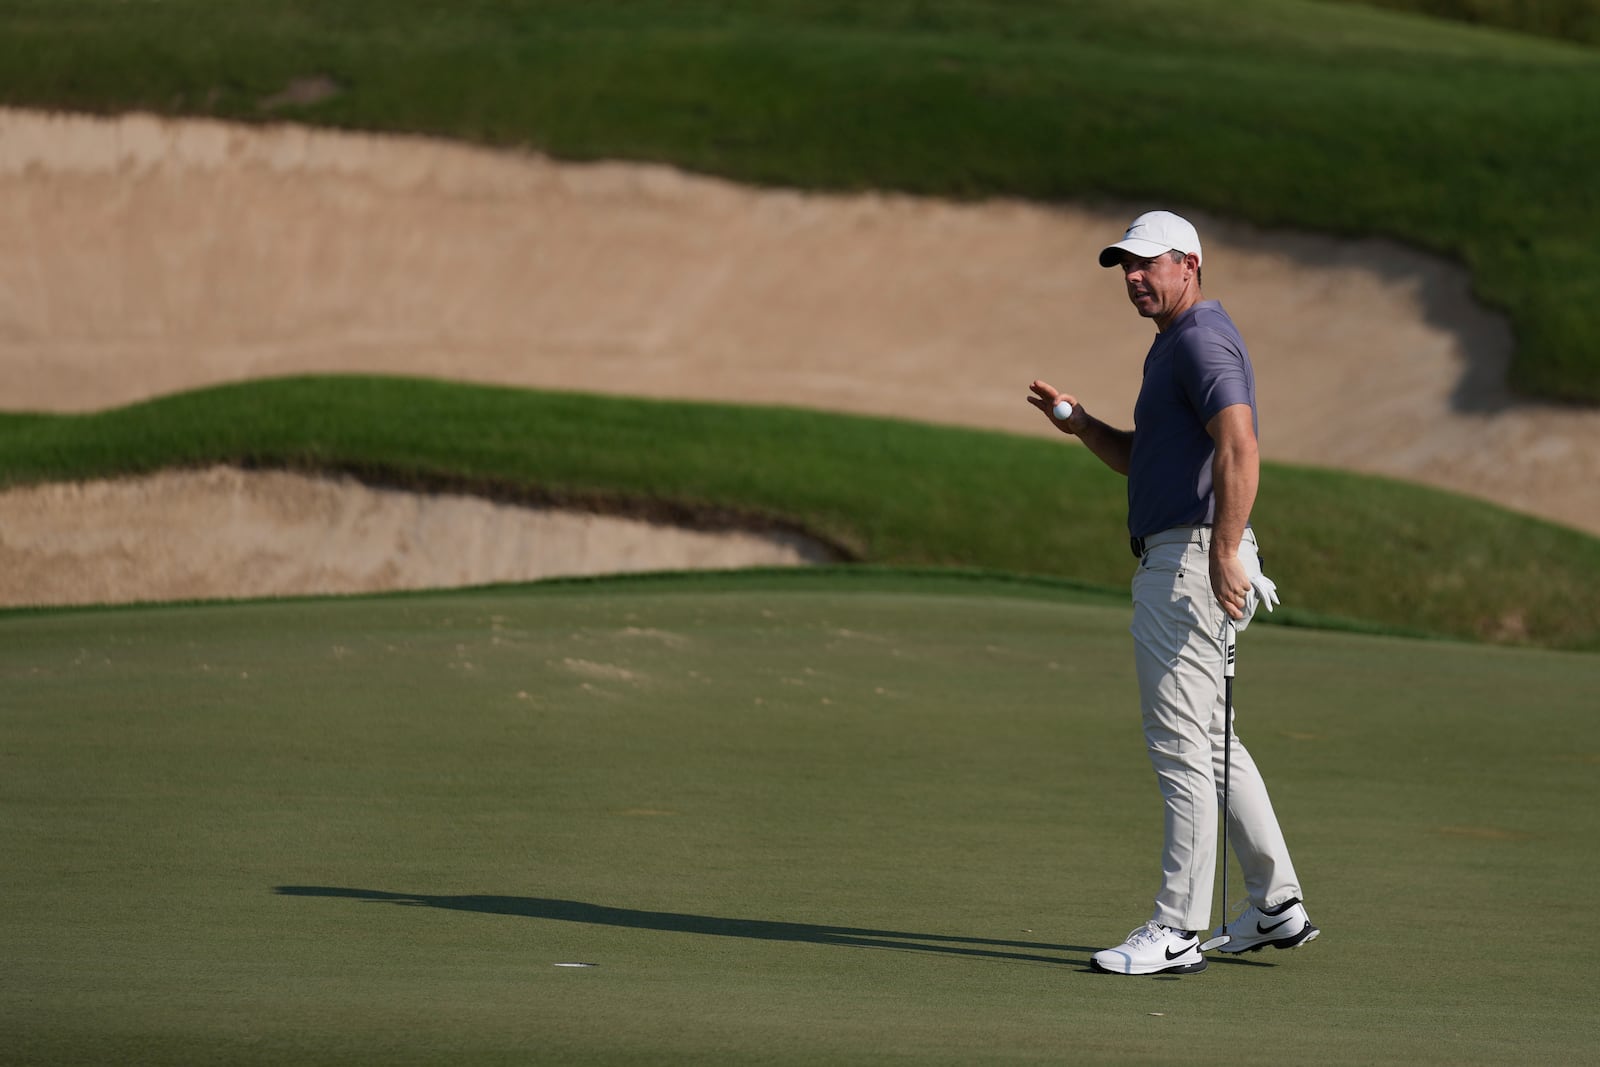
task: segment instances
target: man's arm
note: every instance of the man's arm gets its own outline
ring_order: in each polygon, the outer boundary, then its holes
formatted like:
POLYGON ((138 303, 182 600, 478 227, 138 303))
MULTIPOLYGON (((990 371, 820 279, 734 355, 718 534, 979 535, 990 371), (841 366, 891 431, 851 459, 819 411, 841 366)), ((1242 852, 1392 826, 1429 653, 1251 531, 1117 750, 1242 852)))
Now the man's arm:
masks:
POLYGON ((1259 486, 1259 452, 1253 424, 1252 408, 1247 404, 1234 404, 1217 413, 1205 427, 1215 444, 1212 471, 1215 506, 1209 564, 1210 575, 1214 596, 1233 619, 1242 619, 1251 585, 1249 575, 1238 558, 1239 548, 1259 486))
POLYGON ((1045 413, 1055 427, 1065 433, 1077 436, 1090 451, 1109 467, 1125 477, 1129 470, 1133 433, 1113 428, 1087 413, 1073 396, 1062 393, 1043 381, 1034 381, 1030 387, 1035 395, 1027 399, 1029 403, 1045 413), (1072 413, 1065 422, 1056 420, 1052 413, 1057 401, 1063 399, 1073 405, 1072 413))

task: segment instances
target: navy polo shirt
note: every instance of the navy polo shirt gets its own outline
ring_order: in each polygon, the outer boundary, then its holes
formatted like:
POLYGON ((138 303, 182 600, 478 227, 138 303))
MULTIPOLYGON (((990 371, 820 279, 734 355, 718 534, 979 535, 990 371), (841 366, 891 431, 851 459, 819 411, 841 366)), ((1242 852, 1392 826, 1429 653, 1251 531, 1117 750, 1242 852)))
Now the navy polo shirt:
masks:
POLYGON ((1128 530, 1133 537, 1146 537, 1171 527, 1213 523, 1215 510, 1212 470, 1214 444, 1205 427, 1222 409, 1242 402, 1251 405, 1253 425, 1259 435, 1254 374, 1246 347, 1234 323, 1217 300, 1197 303, 1157 336, 1145 359, 1143 382, 1136 404, 1128 481, 1128 530))

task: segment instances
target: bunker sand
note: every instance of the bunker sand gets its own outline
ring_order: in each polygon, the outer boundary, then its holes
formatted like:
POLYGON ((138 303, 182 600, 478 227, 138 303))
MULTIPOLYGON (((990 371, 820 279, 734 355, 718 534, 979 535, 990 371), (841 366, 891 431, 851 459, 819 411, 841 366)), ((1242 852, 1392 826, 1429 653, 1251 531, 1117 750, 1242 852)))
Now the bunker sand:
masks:
MULTIPOLYGON (((652 165, 557 163, 537 156, 414 138, 134 116, 105 118, 0 110, 0 362, 9 410, 85 412, 215 383, 297 373, 347 372, 422 375, 485 383, 885 414, 1027 434, 1056 433, 1023 399, 1031 379, 1046 378, 1109 421, 1127 426, 1151 327, 1128 308, 1116 273, 1097 268, 1093 256, 1146 204, 1097 210, 1002 201, 958 204, 887 195, 840 196, 752 189, 652 165)), ((1467 493, 1600 534, 1600 412, 1518 402, 1502 385, 1513 340, 1504 320, 1475 305, 1463 269, 1388 243, 1265 233, 1191 212, 1206 243, 1206 290, 1241 322, 1258 370, 1266 458, 1381 474, 1467 493)), ((78 511, 88 494, 20 497, 0 497, 0 526, 21 508, 67 528, 124 523, 114 511, 78 511)), ((218 566, 216 594, 232 593, 237 567, 218 566)), ((195 494, 217 492, 216 476, 195 480, 195 494)))

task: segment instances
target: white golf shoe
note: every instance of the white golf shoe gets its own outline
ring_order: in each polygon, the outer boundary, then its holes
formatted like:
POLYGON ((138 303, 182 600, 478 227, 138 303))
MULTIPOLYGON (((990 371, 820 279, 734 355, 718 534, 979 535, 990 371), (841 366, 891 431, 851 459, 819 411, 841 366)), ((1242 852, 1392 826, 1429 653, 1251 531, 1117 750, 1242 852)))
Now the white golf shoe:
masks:
POLYGON ((1201 941, 1196 935, 1170 929, 1151 920, 1131 932, 1124 944, 1094 953, 1091 959, 1091 968, 1106 973, 1137 975, 1168 973, 1179 974, 1194 973, 1205 969, 1206 962, 1200 950, 1201 941))
POLYGON ((1321 931, 1312 924, 1302 903, 1296 898, 1267 911, 1251 904, 1234 920, 1218 928, 1213 936, 1227 935, 1229 940, 1218 948, 1226 953, 1254 952, 1264 948, 1290 949, 1298 947, 1316 938, 1321 931))

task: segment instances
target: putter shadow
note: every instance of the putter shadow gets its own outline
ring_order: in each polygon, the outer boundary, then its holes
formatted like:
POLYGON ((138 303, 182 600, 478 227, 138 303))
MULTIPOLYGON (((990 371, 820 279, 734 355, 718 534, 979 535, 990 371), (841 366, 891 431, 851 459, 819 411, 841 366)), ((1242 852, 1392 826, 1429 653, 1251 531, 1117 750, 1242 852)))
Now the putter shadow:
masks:
POLYGON ((521 896, 416 894, 354 888, 310 886, 277 886, 273 892, 283 896, 333 898, 545 920, 712 936, 911 951, 1088 967, 1088 955, 1097 949, 1084 946, 750 919, 729 918, 624 908, 569 900, 521 896), (1083 953, 1082 959, 1044 953, 1083 953))

